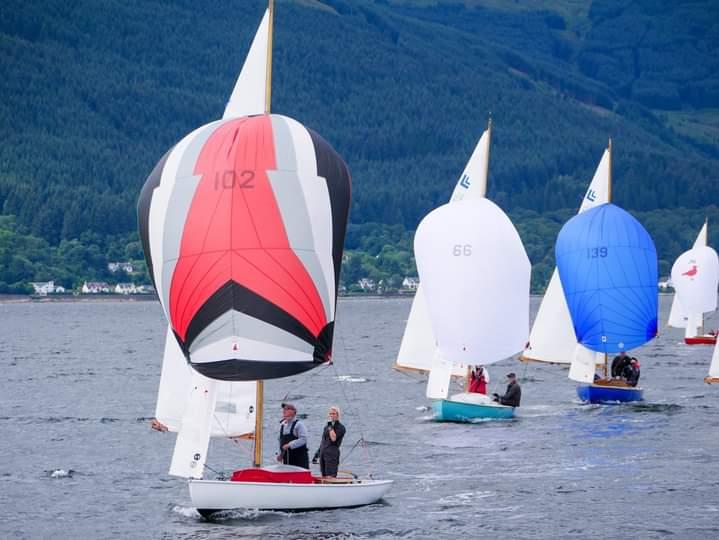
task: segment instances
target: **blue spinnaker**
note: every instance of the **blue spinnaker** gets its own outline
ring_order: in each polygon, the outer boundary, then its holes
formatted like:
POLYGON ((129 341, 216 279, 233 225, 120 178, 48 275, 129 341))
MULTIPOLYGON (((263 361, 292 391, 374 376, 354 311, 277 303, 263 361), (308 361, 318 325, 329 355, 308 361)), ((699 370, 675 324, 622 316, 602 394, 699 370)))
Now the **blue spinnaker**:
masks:
POLYGON ((568 221, 560 231, 555 249, 557 267, 578 342, 587 348, 596 352, 613 353, 638 347, 655 337, 657 332, 658 300, 658 273, 656 249, 650 235, 638 221, 623 209, 608 203, 579 214, 568 221))

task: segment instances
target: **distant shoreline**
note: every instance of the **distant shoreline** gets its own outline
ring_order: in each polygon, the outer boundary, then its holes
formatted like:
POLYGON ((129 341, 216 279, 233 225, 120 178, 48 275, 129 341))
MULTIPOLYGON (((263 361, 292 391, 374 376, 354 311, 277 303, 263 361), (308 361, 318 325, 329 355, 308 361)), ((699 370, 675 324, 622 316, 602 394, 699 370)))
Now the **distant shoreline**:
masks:
POLYGON ((158 298, 153 294, 132 295, 112 294, 86 294, 80 295, 56 294, 44 296, 24 295, 0 294, 0 304, 19 303, 66 303, 89 302, 130 301, 154 301, 158 298))
MULTIPOLYGON (((110 302, 115 301, 128 302, 135 302, 156 301, 157 297, 153 294, 131 295, 113 294, 53 295, 43 296, 0 294, 0 304, 31 303, 53 303, 110 302)), ((357 294, 349 294, 339 295, 339 298, 371 298, 375 299, 392 298, 413 298, 414 294, 406 293, 380 294, 372 294, 361 293, 357 294)), ((659 292, 659 296, 671 296, 675 293, 659 292)), ((542 297, 544 294, 531 294, 530 297, 542 297)))

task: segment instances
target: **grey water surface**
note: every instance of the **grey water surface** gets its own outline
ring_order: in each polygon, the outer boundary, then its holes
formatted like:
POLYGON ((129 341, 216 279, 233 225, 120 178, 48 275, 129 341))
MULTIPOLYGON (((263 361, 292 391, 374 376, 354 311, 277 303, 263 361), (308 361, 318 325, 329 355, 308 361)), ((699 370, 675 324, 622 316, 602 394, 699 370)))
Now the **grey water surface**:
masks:
MULTIPOLYGON (((412 299, 342 299, 339 304, 334 366, 266 384, 265 459, 272 461, 282 398, 292 399, 306 417, 313 452, 318 444, 328 404, 339 404, 348 429, 341 468, 395 480, 384 503, 357 509, 299 513, 232 511, 212 523, 204 520, 192 509, 185 481, 167 476, 175 435, 152 432, 147 423, 153 415, 166 324, 157 302, 0 303, 0 364, 3 384, 0 394, 0 538, 178 538, 182 539, 263 538, 719 538, 719 387, 702 383, 711 358, 711 346, 683 346, 681 331, 663 328, 660 337, 636 352, 642 362, 642 380, 646 402, 631 405, 593 406, 578 403, 574 384, 558 366, 524 365, 511 358, 490 367, 492 391, 502 391, 503 374, 516 370, 523 388, 523 400, 515 421, 456 424, 431 422, 423 378, 391 370, 412 299), (368 446, 354 445, 362 435, 368 446)), ((249 464, 251 446, 224 440, 213 442, 208 463, 215 470, 229 471, 249 464)), ((670 297, 662 297, 662 321, 666 321, 670 297)), ((532 298, 532 312, 536 311, 540 299, 532 298)))

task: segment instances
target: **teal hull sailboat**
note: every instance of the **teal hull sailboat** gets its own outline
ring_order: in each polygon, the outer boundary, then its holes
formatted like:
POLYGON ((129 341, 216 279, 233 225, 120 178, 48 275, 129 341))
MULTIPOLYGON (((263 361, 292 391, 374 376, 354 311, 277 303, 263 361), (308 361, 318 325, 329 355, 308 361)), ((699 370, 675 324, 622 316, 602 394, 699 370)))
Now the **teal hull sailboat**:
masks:
POLYGON ((415 236, 414 249, 430 327, 434 338, 426 396, 431 399, 435 420, 464 422, 482 419, 506 419, 514 416, 514 408, 496 403, 483 394, 466 392, 450 395, 450 380, 460 372, 467 376, 469 366, 492 364, 521 351, 527 341, 529 322, 529 290, 531 266, 518 232, 506 214, 495 204, 484 196, 486 189, 486 161, 481 189, 433 210, 420 222, 415 236))
POLYGON ((434 420, 452 422, 471 422, 481 420, 499 420, 510 419, 514 417, 514 408, 493 402, 481 394, 462 393, 462 394, 453 395, 450 399, 437 400, 433 401, 432 406, 434 420), (483 403, 479 402, 472 402, 479 396, 486 398, 487 402, 483 403))

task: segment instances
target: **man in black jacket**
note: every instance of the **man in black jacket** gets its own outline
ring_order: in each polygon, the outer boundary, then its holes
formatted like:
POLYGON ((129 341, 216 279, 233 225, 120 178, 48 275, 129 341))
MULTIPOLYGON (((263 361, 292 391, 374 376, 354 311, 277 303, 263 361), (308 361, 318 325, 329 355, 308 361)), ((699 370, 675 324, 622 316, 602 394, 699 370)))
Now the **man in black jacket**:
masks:
POLYGON ((520 405, 521 397, 521 388, 516 378, 516 374, 512 372, 507 375, 508 386, 504 395, 500 396, 497 393, 493 394, 493 399, 503 405, 517 407, 520 405))

